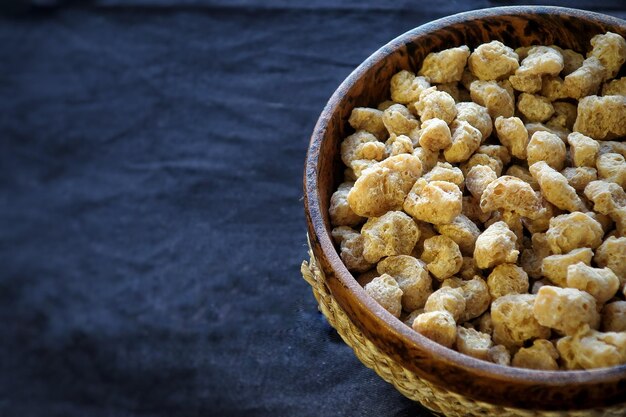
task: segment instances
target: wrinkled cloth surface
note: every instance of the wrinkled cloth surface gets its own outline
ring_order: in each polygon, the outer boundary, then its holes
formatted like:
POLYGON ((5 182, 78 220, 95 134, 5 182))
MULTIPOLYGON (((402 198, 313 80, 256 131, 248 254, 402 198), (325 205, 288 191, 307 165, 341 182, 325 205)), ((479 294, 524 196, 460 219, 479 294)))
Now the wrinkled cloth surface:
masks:
MULTIPOLYGON (((315 301, 298 268, 307 254, 301 183, 303 163, 310 133, 323 106, 340 82, 363 60, 384 43, 415 26, 456 12, 505 4, 497 1, 416 2, 245 0, 104 0, 92 1, 19 0, 2 4, 0 35, 0 416, 33 416, 426 416, 426 410, 406 399, 358 361, 317 310, 315 301)), ((623 3, 587 0, 559 3, 626 17, 623 3)))

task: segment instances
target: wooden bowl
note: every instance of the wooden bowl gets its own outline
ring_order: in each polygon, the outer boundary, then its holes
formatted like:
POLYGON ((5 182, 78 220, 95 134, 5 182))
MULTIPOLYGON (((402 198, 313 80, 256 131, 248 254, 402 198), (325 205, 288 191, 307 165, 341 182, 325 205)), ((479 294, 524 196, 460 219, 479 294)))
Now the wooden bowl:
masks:
MULTIPOLYGON (((411 373, 437 390, 454 394, 471 401, 528 410, 606 410, 599 415, 626 415, 626 366, 580 371, 541 371, 502 366, 469 357, 430 341, 399 321, 368 296, 343 264, 333 243, 328 212, 330 196, 336 188, 343 172, 339 155, 340 141, 351 132, 347 121, 352 109, 359 106, 374 106, 387 98, 391 76, 402 69, 417 70, 428 52, 466 44, 471 48, 492 40, 499 40, 512 48, 534 44, 548 45, 553 44, 583 52, 589 51, 591 36, 611 31, 626 37, 626 21, 595 13, 565 8, 524 6, 493 8, 454 15, 423 25, 400 36, 381 48, 361 64, 338 88, 322 112, 312 135, 305 165, 304 180, 305 208, 313 260, 318 263, 321 292, 326 292, 349 321, 349 329, 342 329, 345 340, 348 332, 358 332, 382 355, 404 372, 411 373)), ((410 397, 411 388, 404 387, 401 391, 410 397)), ((398 387, 400 383, 387 375, 385 379, 390 380, 398 387)), ((376 363, 367 363, 371 367, 376 367, 376 363)))

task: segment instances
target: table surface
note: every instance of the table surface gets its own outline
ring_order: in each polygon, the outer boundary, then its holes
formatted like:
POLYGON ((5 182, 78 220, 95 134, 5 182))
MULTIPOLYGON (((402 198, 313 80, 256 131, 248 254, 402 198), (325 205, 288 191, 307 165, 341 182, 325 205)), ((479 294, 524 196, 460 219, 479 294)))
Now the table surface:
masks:
MULTIPOLYGON (((0 316, 0 416, 425 416, 427 411, 406 399, 359 362, 316 310, 315 300, 298 270, 307 255, 301 184, 302 168, 309 135, 323 106, 339 83, 374 50, 399 34, 428 21, 461 11, 506 4, 498 1, 392 2, 350 1, 107 0, 84 1, 26 0, 5 7, 0 23, 0 316)), ((626 18, 623 3, 592 0, 562 3, 626 18)))

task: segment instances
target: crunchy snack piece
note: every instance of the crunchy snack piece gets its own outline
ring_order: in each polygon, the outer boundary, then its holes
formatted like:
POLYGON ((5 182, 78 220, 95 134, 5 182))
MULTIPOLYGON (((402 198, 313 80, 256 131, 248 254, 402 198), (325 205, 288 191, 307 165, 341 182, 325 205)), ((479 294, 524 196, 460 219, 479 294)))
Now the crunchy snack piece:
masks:
POLYGON ((532 246, 523 250, 520 261, 520 264, 530 277, 534 279, 538 279, 542 277, 542 268, 543 260, 551 254, 545 233, 534 233, 531 238, 532 246))
POLYGON ((548 370, 558 370, 559 368, 557 361, 559 354, 557 350, 550 341, 543 339, 535 339, 531 347, 525 348, 521 348, 514 356, 512 362, 513 366, 522 368, 548 370))
POLYGON ((446 161, 456 163, 466 161, 480 145, 482 138, 481 132, 465 121, 454 121, 451 125, 451 130, 452 136, 450 145, 446 147, 443 153, 446 161))
POLYGON ((604 306, 602 312, 602 329, 606 332, 626 332, 626 301, 614 301, 616 302, 609 303, 604 306))
POLYGON ((588 369, 615 366, 626 362, 626 332, 608 332, 604 333, 593 330, 582 331, 575 335, 562 338, 557 341, 557 347, 562 361, 566 369, 588 369))
POLYGON ((456 349, 461 353, 483 360, 489 360, 489 350, 493 344, 490 335, 481 332, 474 329, 458 326, 457 330, 456 349))
POLYGON ((597 248, 602 242, 602 238, 604 233, 601 225, 594 219, 581 212, 572 212, 574 213, 560 215, 555 217, 550 220, 550 226, 546 234, 547 239, 551 249, 554 254, 568 253, 574 249, 587 247, 593 249, 597 248))
POLYGON ((354 178, 351 182, 353 182, 360 177, 365 170, 373 166, 378 161, 367 159, 361 160, 356 160, 351 163, 351 167, 350 169, 354 178))
POLYGON ((369 132, 376 136, 378 140, 383 140, 389 135, 383 121, 383 112, 377 109, 361 107, 358 107, 353 109, 348 121, 351 127, 352 127, 357 131, 361 130, 369 132))
POLYGON ((465 180, 468 191, 477 199, 480 199, 487 186, 496 180, 497 176, 493 169, 488 166, 482 165, 477 165, 470 169, 465 180))
POLYGON ((480 277, 482 272, 480 269, 478 269, 472 256, 464 256, 462 265, 460 270, 458 274, 462 280, 470 280, 476 276, 480 277))
POLYGON ((553 116, 546 124, 546 126, 561 130, 566 130, 571 131, 575 122, 577 115, 577 109, 576 105, 566 102, 556 101, 552 103, 555 112, 553 116))
POLYGON ((419 135, 419 145, 432 151, 438 151, 447 147, 452 143, 452 138, 450 128, 446 122, 437 118, 432 118, 423 122, 419 135))
POLYGON ((514 74, 508 78, 513 88, 518 91, 528 93, 534 93, 540 91, 542 87, 542 79, 541 75, 537 74, 519 74, 521 75, 514 74))
POLYGON ((457 167, 445 162, 437 162, 436 166, 422 177, 423 178, 428 181, 445 181, 453 183, 457 185, 462 191, 464 187, 464 179, 462 171, 457 167))
POLYGON ((517 117, 511 117, 507 118, 499 117, 495 121, 495 126, 498 138, 503 145, 507 147, 511 154, 517 158, 522 159, 526 159, 526 149, 528 145, 529 139, 528 133, 522 121, 517 117))
POLYGON ((360 233, 346 226, 341 226, 332 230, 332 237, 340 246, 340 256, 347 269, 354 272, 364 272, 368 270, 372 267, 372 264, 364 259, 363 253, 364 247, 364 240, 360 233))
POLYGON ((420 70, 418 74, 427 77, 432 83, 447 83, 460 81, 468 58, 470 54, 468 46, 464 46, 447 49, 440 52, 431 52, 425 57, 420 70))
POLYGON ((617 293, 620 283, 616 275, 608 268, 594 268, 581 262, 571 265, 567 269, 567 286, 571 288, 575 288, 590 294, 595 298, 598 304, 603 304, 612 298, 617 293))
POLYGON ((443 120, 449 124, 453 121, 456 116, 457 112, 454 99, 447 93, 442 91, 437 91, 435 86, 426 89, 420 94, 419 99, 414 106, 417 113, 420 117, 422 121, 435 118, 443 120))
POLYGON ((367 293, 386 310, 394 316, 399 318, 401 313, 401 305, 402 291, 395 280, 390 276, 386 274, 374 279, 364 287, 366 293, 367 293))
POLYGON ((549 76, 544 78, 542 84, 541 95, 546 99, 551 102, 562 99, 567 98, 567 94, 564 88, 564 81, 561 77, 555 76, 549 76))
POLYGON ((563 57, 564 63, 564 67, 561 73, 564 77, 565 76, 570 74, 582 66, 584 59, 583 55, 570 49, 561 49, 560 51, 563 57))
POLYGON ((383 159, 385 150, 382 142, 378 141, 374 135, 365 131, 357 131, 357 132, 345 138, 341 144, 341 156, 342 160, 346 166, 350 167, 352 162, 356 160, 366 159, 379 161, 383 159))
POLYGON ((477 266, 482 269, 489 268, 502 263, 515 263, 517 259, 519 252, 516 248, 517 237, 508 227, 505 222, 499 221, 490 226, 477 238, 475 246, 474 256, 477 266))
POLYGON ((331 220, 331 224, 334 226, 356 226, 366 219, 354 213, 350 207, 347 200, 347 195, 355 183, 349 182, 345 182, 339 185, 338 190, 333 193, 330 202, 329 212, 331 220))
POLYGON ((450 238, 458 245, 460 250, 463 255, 470 256, 473 254, 476 240, 480 233, 480 229, 468 218, 462 214, 459 214, 450 224, 440 224, 435 226, 436 230, 442 235, 450 238))
POLYGON ((491 135, 493 128, 493 124, 487 108, 473 102, 461 102, 456 104, 457 113, 456 120, 459 121, 463 121, 467 122, 481 132, 482 138, 483 141, 491 135))
POLYGON ((419 158, 422 164, 424 174, 425 173, 431 170, 436 164, 438 160, 439 152, 437 151, 432 151, 426 148, 420 147, 422 146, 418 146, 414 148, 413 155, 419 158))
POLYGON ((533 313, 533 306, 535 303, 536 295, 528 294, 511 294, 495 299, 492 304, 491 309, 491 317, 494 329, 492 337, 495 344, 501 344, 510 349, 523 346, 524 342, 538 338, 543 339, 549 338, 551 332, 549 328, 541 325, 536 319, 533 313))
POLYGON ((531 165, 529 169, 530 173, 538 181, 543 196, 551 203, 560 209, 570 211, 586 211, 585 205, 577 194, 575 189, 570 186, 566 178, 560 173, 552 168, 544 161, 540 161, 531 165))
POLYGON ((411 256, 405 255, 399 255, 397 256, 390 256, 380 261, 377 266, 377 272, 382 275, 387 274, 395 279, 403 293, 402 298, 402 306, 405 311, 412 311, 423 308, 428 297, 432 292, 432 280, 422 263, 417 259, 411 256))
POLYGON ((563 57, 558 49, 545 46, 532 46, 527 52, 527 56, 522 60, 521 65, 515 73, 515 75, 557 75, 563 70, 564 64, 563 57))
POLYGON ((518 178, 529 184, 533 190, 538 191, 540 190, 539 184, 535 179, 530 173, 528 169, 518 165, 510 165, 506 172, 506 175, 513 176, 518 178))
POLYGON ((626 188, 626 160, 622 155, 615 153, 606 153, 599 156, 596 162, 597 172, 600 179, 610 182, 613 182, 619 185, 623 188, 626 188))
POLYGON ((482 44, 475 49, 473 53, 469 56, 468 63, 468 67, 473 75, 482 80, 499 80, 507 77, 517 70, 519 66, 518 55, 510 48, 498 41, 491 42, 482 44))
POLYGON ((482 315, 489 307, 491 300, 486 282, 479 276, 475 276, 469 280, 462 280, 458 278, 450 278, 443 281, 442 287, 448 287, 460 289, 465 300, 465 308, 459 319, 461 323, 466 322, 482 315))
POLYGON ((391 79, 390 88, 391 98, 394 102, 404 104, 412 103, 417 101, 422 91, 430 87, 430 83, 426 78, 421 76, 417 77, 410 71, 403 70, 395 74, 391 79))
POLYGON ((422 174, 422 166, 419 157, 407 154, 393 156, 364 170, 348 194, 347 198, 351 209, 358 215, 368 217, 379 216, 390 210, 396 210, 401 208, 406 197, 416 180, 422 174))
POLYGON ((587 198, 594 203, 594 209, 595 211, 605 215, 610 215, 620 208, 626 207, 626 193, 623 188, 614 183, 600 180, 590 182, 585 188, 584 193, 587 198))
POLYGON ((414 330, 426 337, 442 345, 450 348, 454 345, 457 335, 457 327, 454 319, 451 314, 446 311, 433 311, 421 314, 415 319, 412 326, 414 330))
POLYGON ((550 220, 554 217, 562 213, 562 211, 557 208, 545 199, 540 192, 536 192, 536 193, 540 200, 541 204, 541 208, 537 216, 533 219, 527 218, 521 218, 522 223, 531 234, 536 233, 544 232, 548 230, 550 220))
POLYGON ((557 135, 540 131, 533 134, 527 147, 527 158, 529 166, 530 166, 539 161, 544 161, 551 167, 558 171, 562 170, 565 164, 566 156, 566 148, 564 143, 557 135))
POLYGON ((583 65, 575 71, 565 77, 563 83, 562 92, 569 97, 576 99, 580 99, 586 96, 594 94, 597 92, 603 79, 603 75, 605 71, 604 67, 596 57, 589 57, 583 61, 583 65))
POLYGON ((595 167, 595 163, 597 158, 600 146, 599 146, 598 142, 578 132, 574 132, 568 135, 568 142, 570 146, 570 154, 572 162, 575 167, 595 167))
POLYGON ((361 230, 364 240, 363 257, 369 262, 376 263, 381 257, 396 255, 410 254, 414 247, 419 237, 419 229, 411 217, 400 211, 390 211, 379 217, 370 217, 363 226, 361 230))
POLYGON ((490 297, 494 299, 510 294, 520 294, 527 293, 529 288, 529 282, 527 273, 521 268, 514 264, 510 264, 501 264, 496 266, 489 275, 487 281, 490 297))
POLYGON ((533 315, 542 326, 553 328, 562 334, 567 335, 573 335, 586 325, 594 328, 598 328, 600 317, 596 308, 596 301, 594 297, 587 293, 573 288, 563 288, 547 285, 540 288, 536 297, 533 308, 533 315))
POLYGON ((431 274, 440 281, 453 275, 459 271, 462 264, 462 255, 458 246, 450 237, 440 235, 429 238, 424 243, 424 247, 422 255, 422 259, 427 263, 427 267, 431 274))
POLYGON ((592 138, 598 140, 610 139, 626 135, 626 96, 620 96, 616 95, 600 97, 593 95, 580 99, 578 106, 578 115, 574 126, 574 130, 592 138))
POLYGON ((568 252, 570 253, 545 256, 541 264, 541 273, 552 282, 560 286, 567 287, 567 271, 569 266, 579 263, 590 265, 593 255, 593 251, 588 248, 579 248, 568 252))
POLYGON ((428 182, 423 179, 418 179, 404 202, 404 210, 414 218, 420 220, 435 224, 446 224, 451 222, 461 213, 462 199, 462 193, 457 185, 446 181, 434 181, 428 182))
POLYGON ((460 289, 449 287, 442 287, 431 294, 427 300, 424 308, 425 312, 442 311, 448 312, 453 318, 455 322, 459 320, 465 309, 466 305, 462 290, 460 289))
POLYGON ((612 32, 608 32, 604 34, 594 36, 590 41, 593 48, 589 54, 589 56, 598 58, 604 67, 606 71, 604 75, 604 79, 613 78, 616 76, 621 66, 626 60, 626 40, 621 36, 612 32))
POLYGON ((508 165, 511 160, 511 155, 509 151, 505 146, 499 145, 481 145, 476 151, 477 154, 485 154, 489 156, 500 160, 504 165, 508 165))
POLYGON ((521 93, 518 99, 517 107, 520 112, 528 121, 535 122, 543 122, 548 120, 554 113, 554 109, 549 99, 543 96, 526 93, 521 93))
POLYGON ((510 365, 511 358, 510 353, 506 347, 502 345, 496 345, 489 349, 488 355, 491 362, 501 365, 506 366, 510 365))
POLYGON ((542 208, 540 199, 529 184, 515 177, 506 175, 496 179, 487 186, 481 196, 480 207, 484 212, 498 209, 516 213, 523 217, 536 218, 542 208))
POLYGON ((620 286, 623 287, 626 283, 626 237, 620 237, 610 236, 596 249, 595 253, 594 262, 600 267, 608 267, 615 273, 620 281, 620 286))
POLYGON ((389 138, 385 143, 385 148, 387 156, 393 156, 401 154, 412 154, 414 150, 412 140, 408 136, 402 135, 398 135, 392 134, 389 138))
POLYGON ((472 100, 478 104, 487 108, 488 112, 492 119, 495 119, 500 116, 505 117, 513 117, 515 108, 514 101, 509 92, 494 81, 482 81, 478 80, 471 83, 470 88, 470 95, 472 100))
POLYGON ((466 177, 471 168, 478 165, 484 165, 488 166, 495 171, 498 176, 500 176, 502 172, 503 167, 503 163, 497 158, 484 154, 473 154, 469 160, 460 164, 461 170, 466 177))
POLYGON ((588 167, 566 167, 561 173, 567 180, 570 186, 572 186, 577 192, 582 193, 588 184, 592 181, 597 180, 597 173, 596 169, 588 167))
POLYGON ((626 95, 626 77, 622 77, 620 78, 609 81, 603 85, 602 90, 602 96, 611 95, 626 95))
POLYGON ((415 129, 419 129, 419 122, 403 104, 394 104, 385 110, 382 116, 382 120, 385 127, 390 134, 401 135, 407 135, 415 129))

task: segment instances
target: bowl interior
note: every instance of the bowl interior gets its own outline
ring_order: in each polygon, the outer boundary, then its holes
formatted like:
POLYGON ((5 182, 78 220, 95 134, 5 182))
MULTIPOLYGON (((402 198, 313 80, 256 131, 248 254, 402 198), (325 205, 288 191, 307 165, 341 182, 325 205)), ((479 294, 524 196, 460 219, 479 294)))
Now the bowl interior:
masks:
POLYGON ((359 66, 339 87, 326 106, 314 131, 306 161, 304 182, 306 213, 313 250, 327 276, 327 283, 333 295, 355 324, 382 349, 418 375, 464 395, 491 402, 527 408, 557 409, 565 407, 586 408, 599 402, 603 404, 622 402, 626 384, 626 366, 586 371, 552 372, 503 367, 478 360, 442 347, 407 328, 367 296, 342 263, 330 237, 331 227, 328 212, 330 197, 342 179, 343 169, 339 154, 341 139, 353 132, 346 121, 354 107, 365 106, 372 107, 389 98, 389 83, 392 76, 402 69, 417 71, 427 53, 465 44, 472 49, 482 43, 498 40, 511 47, 553 44, 585 53, 590 49, 589 41, 594 35, 612 31, 626 37, 626 21, 603 15, 566 8, 525 6, 494 8, 459 14, 432 22, 405 33, 380 49, 359 66), (469 385, 468 378, 477 378, 469 385))

